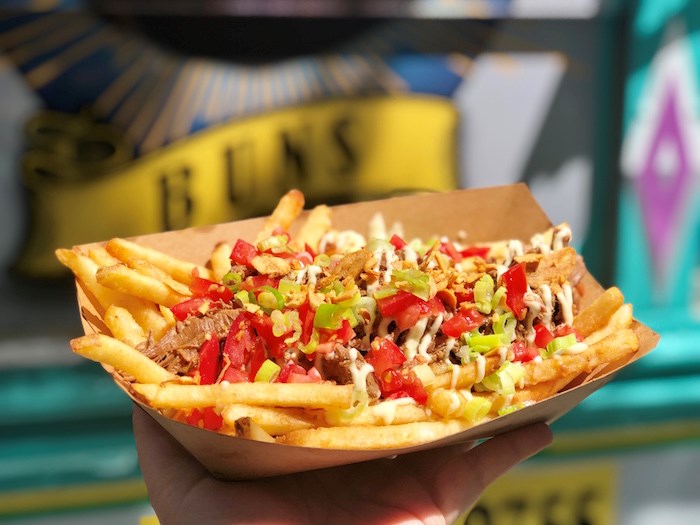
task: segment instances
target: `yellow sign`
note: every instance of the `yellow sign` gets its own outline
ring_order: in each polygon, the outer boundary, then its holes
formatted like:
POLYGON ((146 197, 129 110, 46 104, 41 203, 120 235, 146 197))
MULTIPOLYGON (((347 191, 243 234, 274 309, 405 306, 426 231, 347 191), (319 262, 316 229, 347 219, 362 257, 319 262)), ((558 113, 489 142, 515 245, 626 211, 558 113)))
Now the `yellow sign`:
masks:
MULTIPOLYGON (((200 132, 183 141, 114 168, 101 169, 73 155, 81 147, 70 147, 71 133, 62 134, 63 148, 35 147, 28 151, 24 166, 24 178, 31 195, 32 223, 28 239, 17 265, 24 273, 47 276, 60 272, 52 254, 55 247, 125 236, 223 222, 267 213, 288 188, 298 187, 306 194, 309 205, 383 197, 394 193, 452 190, 456 183, 455 134, 458 115, 449 101, 436 97, 405 95, 401 96, 333 100, 256 116, 246 120, 226 123, 200 132)), ((91 131, 87 129, 80 140, 90 144, 91 131)), ((94 128, 96 138, 109 135, 104 129, 94 128)), ((123 155, 123 144, 113 149, 123 155)))
POLYGON ((510 472, 489 487, 475 507, 455 523, 461 525, 612 525, 616 523, 617 471, 611 463, 589 464, 559 464, 534 467, 524 467, 510 472))

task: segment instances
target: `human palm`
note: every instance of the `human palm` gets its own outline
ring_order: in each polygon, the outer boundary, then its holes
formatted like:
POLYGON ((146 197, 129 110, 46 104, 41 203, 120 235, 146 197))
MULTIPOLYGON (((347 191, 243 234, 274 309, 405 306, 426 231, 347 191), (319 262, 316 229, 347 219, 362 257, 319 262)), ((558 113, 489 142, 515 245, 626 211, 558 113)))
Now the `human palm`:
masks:
POLYGON ((325 524, 421 524, 440 525, 452 523, 459 515, 475 503, 485 488, 494 480, 512 467, 548 445, 552 438, 550 429, 544 424, 536 424, 495 437, 476 447, 453 446, 400 456, 392 460, 387 459, 253 481, 220 481, 213 477, 143 410, 135 406, 133 421, 139 458, 151 503, 162 525, 181 524, 280 524, 288 525, 325 524))

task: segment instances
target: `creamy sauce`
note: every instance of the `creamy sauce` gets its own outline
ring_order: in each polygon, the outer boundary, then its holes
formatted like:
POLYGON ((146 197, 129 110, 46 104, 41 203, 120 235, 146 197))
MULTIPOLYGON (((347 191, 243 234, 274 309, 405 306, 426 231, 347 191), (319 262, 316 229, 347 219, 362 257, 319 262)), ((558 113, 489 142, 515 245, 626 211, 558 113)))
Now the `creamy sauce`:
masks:
POLYGON ((507 357, 508 347, 504 346, 498 347, 498 351, 500 362, 499 364, 503 364, 506 361, 507 357))
POLYGON ((531 242, 535 250, 544 255, 547 255, 551 253, 551 246, 546 240, 543 234, 538 233, 531 238, 531 242))
POLYGON ((323 272, 323 268, 317 265, 310 265, 299 270, 296 276, 295 282, 298 284, 304 284, 305 282, 313 286, 315 286, 319 275, 323 272))
POLYGON ((564 283, 562 286, 562 291, 556 294, 557 299, 559 303, 562 315, 562 319, 565 324, 570 325, 573 323, 573 299, 571 287, 569 283, 564 283))
POLYGON ((456 388, 458 380, 459 374, 459 367, 455 365, 453 365, 451 369, 451 376, 450 389, 454 390, 456 388))
POLYGON ((360 368, 358 368, 356 362, 359 353, 356 349, 352 348, 349 351, 349 355, 351 362, 350 370, 355 389, 358 391, 367 391, 367 376, 375 369, 368 363, 364 362, 360 368))
POLYGON ((388 336, 388 328, 392 321, 392 319, 390 318, 382 318, 378 326, 377 331, 377 335, 381 337, 385 337, 388 336))
POLYGON ((534 321, 540 314, 544 307, 544 304, 541 297, 535 293, 528 287, 528 291, 524 294, 524 303, 528 309, 528 313, 525 320, 526 338, 529 344, 533 344, 536 335, 533 327, 534 321))
POLYGON ((434 337, 441 325, 443 320, 443 314, 439 314, 435 319, 431 325, 429 331, 423 335, 420 341, 418 348, 418 354, 425 358, 427 363, 432 360, 432 356, 427 352, 427 350, 434 337))
POLYGON ((476 358, 477 374, 475 379, 475 383, 479 383, 482 382, 485 376, 485 371, 486 359, 484 355, 480 355, 476 358))
POLYGON ((366 245, 365 238, 360 233, 350 230, 344 231, 332 231, 325 234, 319 242, 319 253, 322 253, 326 252, 329 244, 334 245, 337 251, 344 253, 347 253, 359 250, 366 245))
POLYGON ((540 317, 541 322, 549 329, 551 330, 552 326, 552 316, 553 310, 552 295, 551 288, 546 284, 542 284, 538 289, 539 294, 542 299, 543 306, 540 317))
POLYGON ((403 346, 403 350, 407 360, 412 360, 417 354, 417 353, 421 338, 425 332, 428 321, 428 317, 424 317, 419 319, 417 323, 412 327, 410 329, 407 335, 406 340, 403 346))
POLYGON ((367 295, 371 296, 383 285, 391 281, 393 267, 393 263, 399 259, 393 246, 389 245, 390 246, 382 246, 378 248, 373 252, 376 262, 372 270, 379 275, 378 279, 374 282, 367 285, 367 295), (379 273, 383 262, 385 266, 385 269, 383 273, 379 273))
POLYGON ((522 242, 518 240, 510 240, 507 245, 506 252, 506 256, 504 264, 505 268, 509 267, 515 258, 515 257, 522 256, 524 252, 524 250, 522 242))
POLYGON ((564 224, 559 227, 555 228, 553 233, 552 248, 554 251, 559 250, 567 246, 572 238, 572 234, 571 230, 568 226, 564 224))
POLYGON ((384 425, 391 425, 395 419, 397 406, 404 405, 415 404, 415 401, 409 397, 405 397, 403 398, 385 400, 378 404, 373 406, 372 410, 375 416, 379 418, 384 425))

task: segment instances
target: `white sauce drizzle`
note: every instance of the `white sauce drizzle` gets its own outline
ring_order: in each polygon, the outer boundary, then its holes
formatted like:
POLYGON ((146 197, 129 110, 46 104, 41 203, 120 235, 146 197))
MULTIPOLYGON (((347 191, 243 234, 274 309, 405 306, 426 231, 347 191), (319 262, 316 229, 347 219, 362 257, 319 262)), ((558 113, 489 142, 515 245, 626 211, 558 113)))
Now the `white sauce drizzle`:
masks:
POLYGON ((456 365, 452 365, 451 372, 451 376, 450 389, 454 390, 456 388, 458 380, 459 372, 459 367, 456 365))
POLYGON ((545 238, 542 234, 538 233, 531 238, 531 242, 534 248, 544 255, 547 255, 551 253, 551 246, 546 242, 545 238))
POLYGON ((385 337, 388 336, 388 328, 392 321, 392 319, 390 318, 382 318, 378 326, 377 331, 377 335, 381 337, 385 337))
POLYGON ((579 342, 571 346, 560 351, 559 354, 578 354, 587 350, 589 346, 583 342, 579 342))
POLYGON ((296 276, 295 282, 298 284, 304 284, 304 281, 313 286, 316 284, 318 276, 323 272, 323 268, 317 265, 310 265, 299 270, 296 276))
POLYGON ((564 224, 554 230, 553 234, 552 247, 553 250, 560 250, 568 245, 572 237, 572 232, 568 225, 564 224))
POLYGON ((556 294, 557 299, 559 303, 564 324, 571 325, 573 322, 573 299, 571 287, 569 283, 564 283, 562 286, 562 290, 556 294))
POLYGON ((396 416, 396 410, 398 405, 404 405, 415 404, 415 401, 409 397, 386 400, 372 407, 372 411, 376 417, 380 418, 382 422, 386 425, 392 424, 396 416))
POLYGON ((427 350, 433 338, 437 332, 441 325, 444 317, 443 314, 439 314, 435 319, 431 325, 429 330, 426 334, 421 337, 420 343, 418 347, 418 354, 425 358, 428 363, 432 361, 433 357, 427 352, 427 350))
POLYGON ((368 363, 364 362, 360 368, 357 367, 356 362, 359 352, 354 348, 349 348, 349 355, 351 363, 350 370, 355 388, 358 391, 367 391, 367 376, 375 369, 368 363))
POLYGON ((539 294, 542 299, 543 307, 541 311, 541 321, 548 329, 552 330, 552 317, 553 311, 552 294, 550 286, 546 284, 541 284, 538 290, 539 294))
POLYGON ((479 354, 476 359, 477 371, 477 375, 475 383, 479 383, 482 382, 485 376, 485 370, 486 360, 485 356, 479 354))
POLYGON ((498 348, 499 357, 500 361, 499 364, 503 364, 506 361, 507 357, 508 347, 504 346, 502 346, 498 348))
POLYGON ((407 335, 403 350, 407 360, 412 360, 416 355, 418 347, 420 343, 420 339, 425 332, 428 321, 428 317, 424 317, 419 319, 417 323, 410 329, 407 335))

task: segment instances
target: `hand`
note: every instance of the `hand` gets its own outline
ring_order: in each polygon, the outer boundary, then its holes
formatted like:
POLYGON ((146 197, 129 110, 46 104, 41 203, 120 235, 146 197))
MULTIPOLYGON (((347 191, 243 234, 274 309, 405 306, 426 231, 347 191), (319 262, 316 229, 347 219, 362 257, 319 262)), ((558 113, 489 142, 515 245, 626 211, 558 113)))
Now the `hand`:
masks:
POLYGON ((181 524, 339 524, 449 524, 474 504, 487 486, 506 471, 548 445, 553 437, 545 424, 536 424, 495 437, 476 447, 454 446, 401 456, 392 460, 384 459, 323 470, 246 482, 224 482, 214 478, 142 409, 135 405, 133 417, 134 432, 141 466, 151 503, 162 525, 181 524))

